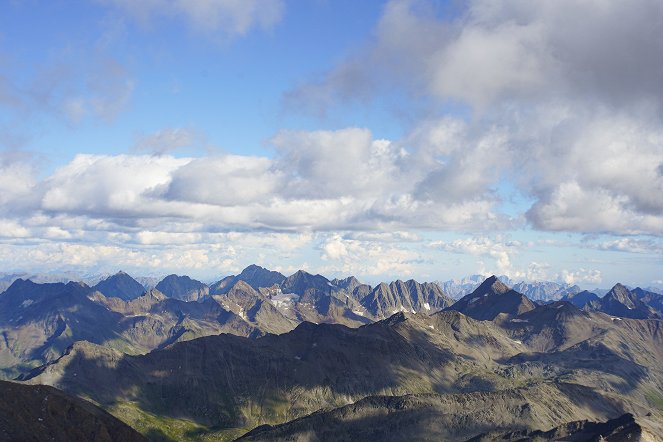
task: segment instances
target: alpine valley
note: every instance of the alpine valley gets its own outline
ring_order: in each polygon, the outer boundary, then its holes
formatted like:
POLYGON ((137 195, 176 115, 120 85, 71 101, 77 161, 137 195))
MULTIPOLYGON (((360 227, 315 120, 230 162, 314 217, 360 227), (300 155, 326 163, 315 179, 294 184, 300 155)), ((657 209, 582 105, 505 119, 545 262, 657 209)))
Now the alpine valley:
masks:
POLYGON ((417 440, 488 441, 558 440, 663 441, 663 293, 617 284, 604 294, 552 282, 517 282, 494 276, 433 283, 410 280, 368 285, 355 278, 333 279, 300 271, 288 276, 252 264, 241 272, 209 284, 173 274, 160 280, 136 279, 123 272, 106 277, 72 281, 10 275, 1 278, 6 288, 0 297, 0 425, 0 440, 109 440, 384 441, 417 440))

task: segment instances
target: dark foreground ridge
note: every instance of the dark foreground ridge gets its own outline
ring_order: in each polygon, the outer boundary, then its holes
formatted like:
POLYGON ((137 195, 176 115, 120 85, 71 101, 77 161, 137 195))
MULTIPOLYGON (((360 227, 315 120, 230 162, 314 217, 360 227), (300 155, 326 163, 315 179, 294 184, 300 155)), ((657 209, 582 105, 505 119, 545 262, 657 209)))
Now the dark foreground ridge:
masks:
POLYGON ((70 396, 54 388, 43 385, 27 385, 4 381, 0 381, 0 441, 80 441, 111 442, 115 441, 140 442, 148 440, 130 427, 105 411, 84 400, 70 396))

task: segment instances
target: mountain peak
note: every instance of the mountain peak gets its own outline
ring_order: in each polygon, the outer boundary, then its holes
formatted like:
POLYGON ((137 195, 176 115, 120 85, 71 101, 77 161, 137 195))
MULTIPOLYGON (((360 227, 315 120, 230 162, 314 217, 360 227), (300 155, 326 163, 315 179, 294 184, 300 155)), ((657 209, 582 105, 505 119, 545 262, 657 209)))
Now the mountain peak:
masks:
POLYGON ((497 293, 502 294, 506 293, 511 289, 507 285, 502 282, 497 276, 493 275, 484 280, 484 282, 477 288, 476 292, 485 292, 489 290, 497 293))

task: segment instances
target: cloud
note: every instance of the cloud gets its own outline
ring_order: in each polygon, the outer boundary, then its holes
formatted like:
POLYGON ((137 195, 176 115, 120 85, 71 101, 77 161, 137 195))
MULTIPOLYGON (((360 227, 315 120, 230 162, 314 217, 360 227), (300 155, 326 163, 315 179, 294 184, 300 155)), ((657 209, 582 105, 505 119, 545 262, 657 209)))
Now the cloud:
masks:
POLYGON ((515 269, 512 263, 512 257, 520 252, 524 245, 519 242, 506 240, 500 237, 493 239, 486 237, 471 237, 463 239, 458 239, 450 242, 441 240, 430 242, 429 247, 442 250, 448 252, 460 254, 468 254, 476 257, 489 258, 495 263, 493 269, 487 268, 481 260, 479 274, 492 274, 505 275, 511 278, 521 278, 529 276, 539 276, 543 268, 535 263, 532 263, 528 272, 523 272, 515 269))
POLYGON ((229 35, 244 35, 254 28, 269 29, 281 20, 285 6, 282 0, 148 0, 137 2, 130 0, 99 0, 103 3, 116 7, 138 22, 143 25, 148 25, 158 16, 181 18, 195 31, 208 33, 219 32, 229 35))
POLYGON ((594 247, 600 250, 616 251, 633 253, 658 254, 663 254, 663 242, 653 239, 641 239, 628 237, 626 238, 621 238, 605 241, 595 244, 590 243, 590 247, 594 247))
POLYGON ((132 150, 139 152, 143 152, 152 153, 158 155, 163 155, 185 147, 191 147, 196 141, 197 135, 194 130, 186 128, 164 128, 154 133, 138 137, 134 145, 132 150))
POLYGON ((274 169, 272 162, 269 158, 233 155, 195 159, 175 171, 172 175, 172 179, 164 195, 167 199, 225 206, 244 206, 259 202, 268 202, 273 196, 277 194, 285 183, 283 179, 285 175, 274 169))
POLYGON ((122 155, 114 156, 81 154, 76 156, 71 162, 59 169, 42 183, 43 195, 40 208, 53 213, 64 213, 83 214, 94 218, 99 217, 127 216, 132 217, 165 215, 169 210, 158 200, 150 197, 149 193, 161 186, 168 185, 172 172, 191 160, 162 156, 163 157, 122 155))
POLYGON ((600 270, 594 270, 581 268, 576 271, 561 270, 561 274, 557 275, 557 279, 567 284, 571 285, 585 283, 597 284, 601 283, 602 279, 602 274, 600 270))
POLYGON ((408 248, 401 247, 397 244, 369 241, 362 241, 346 238, 338 234, 332 234, 325 237, 321 245, 322 252, 321 257, 322 261, 327 262, 318 271, 339 275, 357 274, 371 276, 380 276, 384 278, 393 278, 395 274, 399 277, 406 277, 414 274, 416 263, 422 259, 421 254, 408 248))
POLYGON ((431 200, 449 207, 460 204, 465 207, 472 202, 499 207, 505 196, 497 189, 513 186, 529 207, 519 208, 532 226, 542 230, 660 235, 663 231, 663 88, 660 81, 663 70, 663 45, 655 25, 663 19, 663 5, 654 0, 641 0, 627 4, 586 1, 545 1, 536 5, 520 0, 477 0, 464 3, 459 15, 448 16, 431 1, 395 0, 388 2, 370 41, 320 78, 301 85, 285 94, 285 100, 303 109, 322 110, 357 99, 368 100, 400 91, 413 98, 435 97, 444 111, 429 110, 400 143, 408 149, 408 160, 424 171, 411 194, 414 200, 431 200), (447 104, 452 102, 467 110, 460 114, 449 114, 447 104))

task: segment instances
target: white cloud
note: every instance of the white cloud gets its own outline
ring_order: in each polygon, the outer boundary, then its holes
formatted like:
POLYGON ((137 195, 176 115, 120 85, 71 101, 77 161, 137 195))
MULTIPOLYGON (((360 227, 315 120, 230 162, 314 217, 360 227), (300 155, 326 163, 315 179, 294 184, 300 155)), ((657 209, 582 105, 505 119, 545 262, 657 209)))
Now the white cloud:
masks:
POLYGON ((348 239, 338 234, 332 234, 323 238, 321 259, 326 263, 318 271, 328 274, 340 275, 357 274, 372 277, 378 276, 387 279, 396 277, 401 278, 408 277, 414 273, 417 261, 421 259, 420 253, 403 247, 399 244, 392 244, 388 243, 348 239))
POLYGON ((284 12, 284 4, 282 0, 145 0, 137 2, 130 0, 99 0, 103 3, 115 6, 143 25, 149 25, 155 17, 164 16, 183 18, 193 30, 209 33, 218 31, 228 35, 244 35, 253 28, 269 29, 281 20, 284 12))
POLYGON ((597 284, 601 283, 602 279, 602 274, 600 270, 596 270, 580 268, 576 271, 562 270, 558 276, 557 274, 557 279, 567 284, 571 285, 585 283, 597 284))
POLYGON ((263 157, 254 157, 235 155, 229 155, 220 157, 196 159, 175 171, 172 176, 172 180, 165 194, 166 198, 170 199, 225 206, 243 206, 257 202, 265 202, 278 193, 283 185, 283 173, 274 170, 272 161, 263 157))
MULTIPOLYGON (((515 269, 512 263, 512 257, 520 251, 523 246, 520 242, 505 240, 500 237, 493 239, 486 237, 470 237, 463 239, 459 239, 452 241, 434 241, 429 243, 430 247, 453 253, 466 254, 482 258, 491 258, 495 264, 492 269, 486 268, 484 262, 480 260, 480 267, 479 274, 490 274, 505 275, 511 278, 524 278, 528 273, 515 269)), ((530 268, 530 273, 536 273, 536 268, 530 268)))
POLYGON ((663 230, 663 89, 660 82, 663 71, 663 45, 655 25, 663 19, 663 4, 654 0, 640 0, 626 4, 589 1, 546 1, 536 4, 519 0, 477 0, 465 3, 459 16, 438 19, 433 2, 410 0, 395 0, 388 2, 371 41, 324 76, 287 93, 286 101, 304 109, 335 105, 335 100, 364 99, 399 89, 416 96, 436 96, 443 104, 453 100, 468 107, 471 116, 464 119, 431 114, 404 139, 418 184, 411 200, 400 198, 399 202, 425 200, 467 208, 470 201, 487 206, 496 206, 504 196, 497 189, 505 183, 514 186, 530 204, 526 219, 538 229, 587 232, 662 234, 663 230))
POLYGON ((77 155, 70 163, 60 168, 42 183, 45 189, 42 201, 43 209, 57 213, 81 213, 103 218, 109 215, 135 215, 151 216, 151 210, 158 206, 148 194, 161 186, 167 185, 170 181, 172 172, 191 160, 168 157, 137 156, 123 155, 116 156, 77 155))
POLYGON ((663 242, 653 239, 642 239, 626 237, 627 238, 621 238, 605 241, 595 244, 590 243, 590 247, 594 247, 603 250, 617 251, 633 253, 646 253, 663 254, 663 242))

